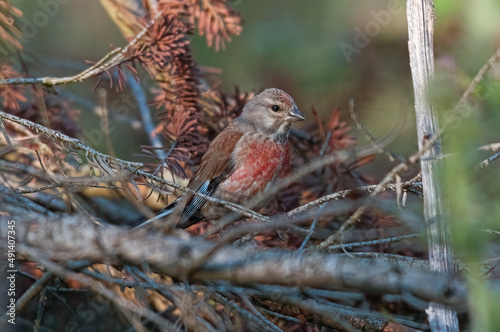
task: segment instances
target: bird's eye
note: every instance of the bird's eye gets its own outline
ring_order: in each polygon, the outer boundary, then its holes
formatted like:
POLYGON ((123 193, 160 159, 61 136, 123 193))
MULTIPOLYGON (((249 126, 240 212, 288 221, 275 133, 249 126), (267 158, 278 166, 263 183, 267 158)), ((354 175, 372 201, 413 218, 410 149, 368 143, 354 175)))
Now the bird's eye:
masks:
POLYGON ((272 105, 271 110, 272 108, 272 111, 276 112, 280 110, 280 107, 277 105, 272 105))

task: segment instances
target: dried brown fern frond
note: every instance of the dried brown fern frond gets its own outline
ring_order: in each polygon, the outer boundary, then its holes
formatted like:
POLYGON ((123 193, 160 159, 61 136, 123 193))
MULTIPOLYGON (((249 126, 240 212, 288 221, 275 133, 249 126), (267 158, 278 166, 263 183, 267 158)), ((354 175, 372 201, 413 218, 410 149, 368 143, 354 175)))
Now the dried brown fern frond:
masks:
MULTIPOLYGON (((140 36, 138 43, 128 50, 128 64, 139 64, 148 71, 160 88, 154 91, 155 97, 153 101, 160 110, 158 116, 161 120, 155 132, 171 142, 166 161, 175 163, 168 168, 180 171, 180 166, 199 161, 207 146, 207 140, 201 136, 206 132, 206 122, 204 122, 204 114, 200 114, 199 69, 191 55, 188 35, 192 33, 192 28, 196 26, 200 35, 206 35, 208 43, 218 49, 223 46, 224 42, 230 40, 230 36, 239 34, 241 18, 229 5, 226 1, 161 0, 156 3, 144 2, 139 12, 129 1, 113 0, 101 0, 113 19, 119 26, 126 37, 132 38, 140 33, 144 26, 148 27, 146 32, 140 36), (136 22, 142 22, 138 26, 136 22)), ((119 87, 124 85, 124 75, 120 75, 122 67, 118 67, 119 87)), ((132 73, 136 70, 130 66, 132 73)), ((145 147, 151 151, 155 148, 145 147)), ((221 130, 211 130, 216 133, 221 130)))
MULTIPOLYGON (((123 61, 120 65, 128 63, 140 64, 157 82, 160 88, 154 101, 159 108, 164 106, 169 112, 175 108, 190 111, 194 111, 198 109, 197 99, 199 95, 197 84, 198 71, 197 66, 190 53, 190 40, 185 36, 191 33, 188 25, 176 16, 168 14, 158 18, 152 23, 147 23, 143 20, 145 32, 138 37, 138 41, 132 44, 127 51, 127 60, 123 61)), ((137 72, 134 67, 130 66, 131 73, 137 77, 137 72)), ((122 69, 118 67, 119 71, 120 81, 124 80, 124 75, 120 75, 122 69)))
MULTIPOLYGON (((335 151, 352 149, 356 146, 357 141, 349 132, 351 128, 347 122, 341 121, 340 117, 341 111, 337 108, 333 109, 327 124, 322 121, 313 107, 312 112, 316 122, 308 125, 303 128, 303 138, 293 134, 291 138, 293 140, 301 157, 295 161, 298 165, 314 159, 320 158, 335 151)), ((302 186, 307 189, 302 192, 301 202, 306 202, 320 197, 325 194, 362 185, 362 177, 346 165, 339 163, 334 163, 319 170, 302 179, 302 186)))
POLYGON ((210 140, 214 139, 227 125, 240 115, 245 104, 253 97, 254 93, 243 93, 236 87, 234 92, 229 94, 224 93, 215 89, 212 89, 204 91, 201 96, 200 101, 202 116, 199 124, 208 130, 208 136, 210 140))
MULTIPOLYGON (((20 103, 26 102, 25 91, 26 89, 24 85, 5 85, 0 87, 0 100, 1 104, 5 110, 19 110, 20 103)), ((20 77, 20 73, 8 65, 0 65, 0 79, 6 79, 20 77)))
POLYGON ((166 162, 167 168, 174 170, 176 174, 186 176, 183 166, 189 165, 193 165, 193 156, 204 154, 207 144, 207 140, 199 133, 198 122, 195 116, 186 112, 174 112, 169 122, 165 124, 161 134, 166 139, 172 142, 169 152, 166 158, 166 162))
POLYGON ((230 6, 226 0, 202 0, 200 6, 193 5, 194 12, 194 16, 197 20, 198 33, 203 36, 206 35, 207 41, 209 48, 213 45, 216 50, 218 50, 225 47, 225 41, 231 41, 231 36, 238 36, 241 32, 241 16, 230 6))
POLYGON ((200 36, 206 36, 208 46, 218 50, 225 47, 225 42, 231 41, 231 36, 238 36, 242 29, 241 25, 242 21, 240 14, 234 10, 226 0, 185 0, 183 1, 159 0, 159 9, 165 13, 175 13, 179 16, 184 16, 191 24, 195 25, 200 36))
MULTIPOLYGON (((189 14, 191 3, 193 1, 187 0, 160 0, 157 2, 159 11, 165 14, 171 14, 175 15, 179 17, 187 17, 189 14)), ((150 8, 151 13, 155 8, 150 8)))
MULTIPOLYGON (((208 142, 205 138, 205 133, 200 133, 200 128, 198 123, 197 116, 186 112, 173 112, 169 117, 169 121, 165 121, 162 127, 158 126, 156 134, 162 136, 164 140, 170 142, 170 146, 162 163, 161 166, 165 168, 179 176, 188 177, 189 175, 188 165, 191 165, 198 160, 193 160, 195 156, 200 156, 205 152, 208 142)), ((155 156, 152 152, 156 148, 149 146, 142 146, 148 157, 155 156)), ((158 168, 154 164, 154 168, 158 168)))
POLYGON ((199 92, 198 87, 198 69, 196 63, 192 57, 189 45, 190 41, 186 36, 190 31, 184 22, 180 21, 177 17, 169 15, 160 20, 145 37, 146 42, 152 47, 139 58, 147 65, 152 65, 152 69, 156 72, 156 79, 162 92, 155 97, 155 102, 160 106, 164 106, 169 114, 175 111, 194 113, 198 112, 199 108, 198 101, 199 92))
POLYGON ((189 39, 185 36, 190 33, 188 26, 174 15, 169 14, 161 17, 153 24, 141 38, 139 43, 130 51, 134 53, 129 56, 133 60, 137 60, 146 65, 152 65, 155 69, 160 70, 167 69, 175 59, 189 52, 189 39))
POLYGON ((130 51, 130 60, 140 64, 148 71, 158 84, 159 88, 154 91, 155 95, 153 102, 160 110, 158 114, 160 122, 157 128, 157 133, 171 142, 166 161, 175 163, 166 168, 174 169, 177 174, 182 173, 180 165, 191 160, 197 161, 206 148, 208 142, 202 136, 203 129, 198 124, 199 113, 200 107, 198 103, 199 94, 198 81, 199 72, 196 63, 192 57, 189 45, 190 41, 186 36, 191 33, 189 26, 175 15, 168 14, 160 17, 142 37, 136 47, 130 51))
MULTIPOLYGON (((165 102, 166 98, 167 94, 163 88, 156 98, 157 102, 164 102, 168 105, 166 108, 168 110, 160 114, 161 123, 157 126, 157 133, 170 142, 167 162, 172 162, 177 169, 182 164, 187 164, 198 163, 208 146, 208 141, 205 136, 206 130, 200 123, 199 119, 200 115, 197 107, 186 108, 181 105, 182 101, 177 104, 171 101, 165 102)), ((181 175, 181 172, 176 173, 181 175)))
POLYGON ((22 46, 18 39, 22 38, 22 33, 14 24, 14 16, 18 17, 22 16, 22 12, 11 4, 10 0, 0 0, 0 50, 6 50, 8 44, 19 50, 22 49, 22 46))
POLYGON ((341 111, 340 108, 335 108, 331 114, 328 124, 328 131, 325 136, 328 137, 328 146, 332 151, 337 150, 346 150, 352 148, 357 145, 357 139, 347 133, 351 130, 351 126, 346 122, 340 120, 341 111))

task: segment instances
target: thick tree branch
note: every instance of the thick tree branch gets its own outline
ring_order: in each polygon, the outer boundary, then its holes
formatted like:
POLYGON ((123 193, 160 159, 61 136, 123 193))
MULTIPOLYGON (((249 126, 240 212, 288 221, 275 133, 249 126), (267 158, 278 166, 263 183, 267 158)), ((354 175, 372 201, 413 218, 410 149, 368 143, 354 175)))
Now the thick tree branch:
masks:
MULTIPOLYGON (((427 227, 429 255, 429 261, 431 269, 449 273, 453 271, 453 251, 449 226, 445 214, 445 205, 438 179, 438 175, 441 164, 441 143, 438 137, 440 133, 437 116, 428 96, 429 83, 433 80, 434 70, 433 37, 435 14, 433 0, 407 0, 407 12, 409 39, 409 52, 415 99, 415 107, 419 150, 424 152, 421 159, 421 169, 424 198, 424 215, 427 227), (428 148, 429 141, 434 139, 432 146, 428 148)), ((437 304, 431 304, 427 311, 431 328, 435 331, 459 331, 458 320, 455 312, 437 304)))
MULTIPOLYGON (((460 305, 464 303, 466 296, 465 284, 453 276, 442 273, 397 267, 391 264, 363 259, 356 259, 320 253, 288 252, 277 250, 260 251, 249 247, 223 247, 190 274, 192 264, 198 262, 199 258, 212 248, 213 243, 195 238, 185 239, 142 232, 131 232, 114 226, 104 227, 94 227, 91 222, 78 215, 46 218, 35 215, 28 215, 18 219, 16 224, 17 240, 17 254, 21 256, 36 252, 48 259, 62 263, 81 260, 96 263, 106 263, 114 265, 128 264, 141 267, 148 266, 154 272, 162 273, 177 279, 195 282, 228 281, 241 285, 265 284, 330 289, 354 289, 372 295, 394 294, 399 295, 409 294, 424 301, 432 301, 452 305, 460 305)), ((7 217, 0 217, 0 238, 5 239, 7 235, 7 217)))

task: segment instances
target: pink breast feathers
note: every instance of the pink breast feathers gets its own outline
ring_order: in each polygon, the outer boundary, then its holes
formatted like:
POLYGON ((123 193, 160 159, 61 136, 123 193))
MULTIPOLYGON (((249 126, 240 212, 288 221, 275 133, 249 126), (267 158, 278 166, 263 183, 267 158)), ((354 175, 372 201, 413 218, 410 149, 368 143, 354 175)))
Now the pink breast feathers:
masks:
MULTIPOLYGON (((220 187, 221 191, 229 192, 236 196, 246 197, 247 199, 263 191, 269 183, 274 183, 278 177, 284 174, 289 165, 289 147, 287 144, 283 145, 270 140, 264 140, 248 139, 239 150, 239 162, 235 171, 220 187)), ((232 196, 232 201, 240 201, 239 197, 232 196)))

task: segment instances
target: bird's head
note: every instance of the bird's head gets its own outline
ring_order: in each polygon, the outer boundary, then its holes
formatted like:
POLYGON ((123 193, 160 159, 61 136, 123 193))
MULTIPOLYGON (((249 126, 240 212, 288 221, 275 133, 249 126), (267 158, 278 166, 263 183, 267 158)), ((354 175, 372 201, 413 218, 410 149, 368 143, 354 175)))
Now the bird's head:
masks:
POLYGON ((286 139, 292 122, 305 120, 304 115, 300 112, 291 96, 287 93, 279 89, 271 88, 263 91, 251 99, 244 107, 241 117, 243 121, 251 123, 258 131, 276 138, 284 138, 286 139))

